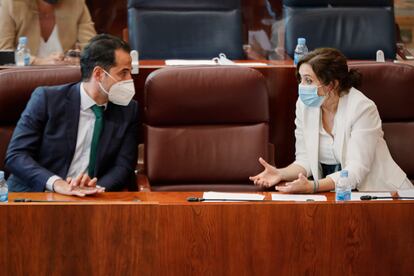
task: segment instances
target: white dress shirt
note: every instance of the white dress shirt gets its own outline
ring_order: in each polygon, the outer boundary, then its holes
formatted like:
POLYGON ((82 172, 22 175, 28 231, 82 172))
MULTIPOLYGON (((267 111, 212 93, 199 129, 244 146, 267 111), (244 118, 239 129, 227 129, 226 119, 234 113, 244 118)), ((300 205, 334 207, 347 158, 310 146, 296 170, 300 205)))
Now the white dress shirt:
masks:
POLYGON ((59 38, 57 25, 55 25, 51 34, 47 41, 46 40, 45 42, 43 38, 40 39, 40 43, 38 51, 37 56, 41 58, 44 58, 54 53, 63 53, 63 49, 60 41, 59 38))
MULTIPOLYGON (((74 155, 68 171, 67 177, 75 178, 81 173, 87 172, 88 167, 93 133, 95 121, 95 116, 91 108, 91 107, 97 103, 85 92, 83 81, 80 86, 80 112, 77 136, 76 146, 74 155)), ((61 179, 59 176, 55 175, 48 179, 46 186, 47 190, 53 191, 53 184, 57 179, 61 179)), ((106 109, 106 104, 104 106, 106 109)))
POLYGON ((322 119, 320 123, 319 134, 319 162, 323 164, 332 165, 340 164, 339 153, 335 151, 336 150, 334 149, 339 147, 335 147, 335 137, 336 131, 335 126, 336 116, 335 116, 333 129, 332 130, 332 136, 323 128, 322 119))

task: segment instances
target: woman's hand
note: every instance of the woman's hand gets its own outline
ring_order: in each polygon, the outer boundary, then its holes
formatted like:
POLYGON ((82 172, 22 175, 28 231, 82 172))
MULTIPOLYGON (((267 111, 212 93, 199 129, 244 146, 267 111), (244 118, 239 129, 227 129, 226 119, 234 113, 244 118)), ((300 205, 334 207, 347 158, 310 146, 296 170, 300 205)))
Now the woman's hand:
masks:
POLYGON ((298 178, 295 180, 291 182, 287 182, 283 185, 276 186, 275 189, 280 192, 285 193, 313 193, 313 186, 311 182, 301 173, 299 173, 298 178))
POLYGON ((260 157, 259 162, 263 165, 264 169, 262 172, 255 176, 253 176, 249 177, 250 180, 254 182, 254 184, 259 186, 266 187, 270 187, 275 185, 280 182, 282 178, 277 168, 267 163, 264 159, 260 157))

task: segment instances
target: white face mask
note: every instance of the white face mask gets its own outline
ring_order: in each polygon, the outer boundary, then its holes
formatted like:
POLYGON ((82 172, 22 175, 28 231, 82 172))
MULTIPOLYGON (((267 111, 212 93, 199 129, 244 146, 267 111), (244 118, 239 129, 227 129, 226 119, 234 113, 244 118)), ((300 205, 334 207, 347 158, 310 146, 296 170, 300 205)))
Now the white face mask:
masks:
MULTIPOLYGON (((99 82, 99 85, 103 92, 104 91, 108 96, 108 100, 113 103, 119 105, 123 106, 127 106, 133 97, 135 93, 135 89, 133 80, 131 79, 129 80, 119 81, 112 85, 108 92, 103 86, 101 82, 99 82)), ((104 70, 105 73, 114 80, 116 81, 116 79, 112 77, 109 73, 104 70)))

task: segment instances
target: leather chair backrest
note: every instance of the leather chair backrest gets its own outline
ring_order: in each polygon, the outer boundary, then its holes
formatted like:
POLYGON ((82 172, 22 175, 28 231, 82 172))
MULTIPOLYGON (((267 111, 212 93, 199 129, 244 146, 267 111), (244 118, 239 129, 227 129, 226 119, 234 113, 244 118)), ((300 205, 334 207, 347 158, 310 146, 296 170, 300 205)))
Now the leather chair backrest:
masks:
POLYGON ((414 139, 414 99, 413 95, 414 79, 414 67, 407 65, 390 63, 392 62, 382 63, 371 62, 369 63, 351 63, 349 68, 357 68, 362 74, 362 81, 360 89, 365 95, 375 102, 378 108, 382 122, 384 132, 384 136, 393 158, 396 162, 407 174, 410 179, 414 181, 414 161, 413 163, 414 149, 413 145, 414 139))
POLYGON ((145 162, 146 172, 153 190, 254 190, 258 189, 248 180, 249 176, 259 173, 263 169, 257 161, 260 156, 267 158, 269 137, 268 124, 269 117, 268 104, 268 93, 263 75, 254 69, 234 67, 184 67, 182 68, 166 68, 155 71, 148 77, 145 87, 145 162))
POLYGON ((52 67, 46 68, 28 67, 26 68, 21 68, 0 70, 0 157, 0 170, 4 170, 4 161, 7 148, 15 126, 31 95, 35 88, 39 86, 55 85, 80 81, 81 75, 79 67, 52 67))
POLYGON ((393 1, 391 0, 363 0, 365 1, 357 0, 314 0, 310 1, 298 0, 284 0, 283 3, 284 6, 293 7, 297 7, 302 6, 306 7, 319 6, 329 6, 327 5, 336 6, 351 6, 355 7, 359 6, 363 7, 376 6, 387 6, 389 7, 393 5, 393 1))
POLYGON ((128 0, 128 16, 129 42, 132 48, 139 51, 141 59, 209 59, 217 57, 219 53, 225 53, 228 58, 241 60, 244 56, 242 48, 242 29, 240 0, 225 0, 221 1, 209 0, 128 0))
POLYGON ((387 0, 366 0, 362 1, 356 0, 318 0, 314 1, 300 0, 284 0, 285 32, 285 48, 288 54, 293 57, 295 47, 297 43, 297 38, 302 37, 306 38, 309 50, 321 47, 331 47, 340 49, 349 59, 362 59, 375 60, 377 50, 383 50, 387 59, 394 59, 396 54, 395 22, 394 17, 393 1, 387 0))

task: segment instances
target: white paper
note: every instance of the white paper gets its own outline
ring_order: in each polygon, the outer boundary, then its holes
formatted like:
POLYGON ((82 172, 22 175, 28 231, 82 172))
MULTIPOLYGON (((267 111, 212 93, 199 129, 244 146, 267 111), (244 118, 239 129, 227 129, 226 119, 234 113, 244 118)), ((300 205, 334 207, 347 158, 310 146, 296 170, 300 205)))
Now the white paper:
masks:
MULTIPOLYGON (((387 192, 352 192, 351 195, 351 201, 361 201, 360 197, 366 195, 380 197, 391 197, 391 193, 387 192)), ((392 200, 391 198, 389 199, 372 199, 375 200, 392 200)))
MULTIPOLYGON (((407 189, 403 190, 398 190, 398 195, 401 197, 414 197, 414 189, 407 189)), ((411 200, 409 199, 402 199, 405 200, 411 200)))
MULTIPOLYGON (((211 65, 215 66, 222 65, 229 65, 227 64, 222 64, 215 62, 217 61, 209 60, 185 60, 175 59, 171 59, 169 60, 165 60, 165 64, 169 66, 188 66, 207 65, 211 65)), ((249 67, 262 66, 266 66, 269 64, 258 62, 246 62, 240 63, 234 62, 230 65, 245 66, 249 67)))
POLYGON ((272 193, 272 200, 275 201, 327 201, 327 200, 326 196, 322 195, 318 195, 298 194, 288 194, 272 193))
POLYGON ((193 60, 175 59, 168 59, 170 60, 165 60, 165 64, 168 65, 178 66, 187 65, 218 65, 215 61, 211 60, 193 60))
POLYGON ((213 192, 204 192, 203 197, 205 199, 209 199, 209 201, 214 200, 221 201, 219 200, 232 201, 236 201, 255 200, 263 200, 265 196, 263 195, 258 194, 238 193, 233 193, 213 192))
POLYGON ((235 65, 242 66, 252 67, 261 66, 268 66, 268 64, 259 62, 253 62, 237 63, 238 62, 234 63, 235 65))

